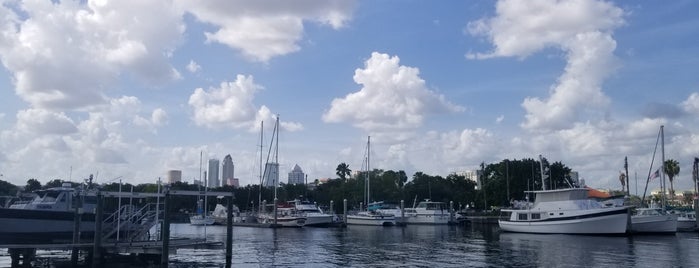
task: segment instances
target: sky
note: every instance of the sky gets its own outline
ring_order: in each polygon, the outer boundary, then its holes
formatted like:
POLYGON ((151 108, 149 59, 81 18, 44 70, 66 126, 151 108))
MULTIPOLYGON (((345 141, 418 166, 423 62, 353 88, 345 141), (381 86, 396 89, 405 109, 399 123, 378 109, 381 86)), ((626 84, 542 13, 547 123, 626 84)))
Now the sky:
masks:
MULTIPOLYGON (((155 181, 172 169, 182 170, 184 182, 200 178, 200 159, 232 157, 241 185, 259 184, 260 122, 264 121, 263 154, 266 158, 276 115, 280 120, 279 156, 281 182, 297 163, 311 179, 334 178, 338 163, 347 163, 352 170, 361 170, 367 139, 371 135, 371 167, 444 176, 502 160, 545 157, 550 161, 559 161, 576 171, 590 187, 619 189, 618 176, 628 158, 632 194, 638 177, 640 192, 648 175, 660 125, 664 126, 664 158, 678 160, 681 170, 675 181, 675 190, 692 190, 691 163, 699 154, 699 22, 699 1, 500 0, 486 1, 219 0, 215 1, 158 0, 82 1, 0 0, 0 179, 22 186, 32 177, 44 183, 53 179, 79 181, 94 173, 99 183, 122 181, 135 184, 155 181)), ((660 147, 653 168, 659 167, 660 147)), ((648 188, 658 188, 657 179, 648 188)))

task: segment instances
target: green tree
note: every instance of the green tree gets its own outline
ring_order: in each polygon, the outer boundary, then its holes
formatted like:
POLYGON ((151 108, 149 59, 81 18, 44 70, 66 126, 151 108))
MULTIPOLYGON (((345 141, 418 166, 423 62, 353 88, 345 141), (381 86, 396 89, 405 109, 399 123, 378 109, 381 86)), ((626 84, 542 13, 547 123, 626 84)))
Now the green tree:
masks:
POLYGON ((675 176, 679 174, 680 170, 679 162, 673 159, 666 159, 663 165, 663 171, 668 177, 668 179, 670 183, 670 195, 673 200, 675 192, 674 194, 673 180, 675 176))
POLYGON ((59 179, 55 179, 48 182, 44 185, 44 188, 46 188, 61 187, 63 182, 63 181, 59 179))
POLYGON ((336 169, 336 173, 340 179, 341 178, 342 180, 346 180, 349 175, 351 174, 351 170, 349 167, 349 165, 343 162, 339 164, 336 169))
POLYGON ((12 196, 16 195, 18 187, 6 181, 2 180, 0 180, 0 195, 12 196))
POLYGON ((24 189, 25 192, 30 192, 41 189, 41 183, 37 180, 33 178, 32 178, 28 180, 26 185, 24 189))

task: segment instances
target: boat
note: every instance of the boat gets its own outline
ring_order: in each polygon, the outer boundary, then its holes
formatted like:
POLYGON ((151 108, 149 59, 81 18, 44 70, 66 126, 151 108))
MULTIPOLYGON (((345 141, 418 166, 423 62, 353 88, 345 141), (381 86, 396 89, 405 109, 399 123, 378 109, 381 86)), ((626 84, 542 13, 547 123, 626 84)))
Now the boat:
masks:
MULTIPOLYGON (((34 191, 34 199, 12 203, 6 208, 0 208, 0 244, 32 244, 64 242, 72 242, 75 228, 75 220, 79 213, 80 225, 80 239, 90 239, 94 236, 97 201, 96 190, 85 187, 72 187, 71 183, 67 182, 58 187, 34 191)), ((142 239, 157 221, 157 213, 148 205, 138 208, 130 204, 121 206, 118 210, 110 214, 105 214, 102 223, 103 238, 142 239)), ((87 184, 92 186, 92 176, 87 184)))
POLYGON ((297 214, 305 218, 305 226, 316 227, 325 227, 330 225, 333 223, 334 215, 326 213, 314 203, 309 201, 302 201, 298 199, 288 202, 293 205, 295 209, 297 214))
POLYGON ((193 225, 211 225, 215 223, 215 218, 205 213, 202 207, 203 200, 201 199, 200 198, 197 202, 197 212, 195 215, 191 215, 190 218, 190 224, 193 225))
MULTIPOLYGON (((303 227, 306 223, 306 217, 298 214, 293 206, 281 204, 277 206, 275 219, 275 211, 273 207, 270 212, 262 213, 258 214, 257 221, 264 224, 275 224, 281 227, 303 227)), ((268 205, 269 207, 274 205, 268 205)))
POLYGON ((696 212, 694 211, 689 211, 687 212, 679 212, 678 216, 677 217, 677 230, 680 231, 694 231, 697 229, 697 225, 696 212))
POLYGON ((396 221, 405 224, 445 225, 450 223, 451 217, 447 204, 443 202, 435 202, 427 199, 410 208, 405 208, 401 211, 400 207, 394 204, 379 202, 370 203, 369 210, 373 210, 374 209, 380 212, 394 215, 396 221))
POLYGON ((497 221, 501 229, 506 232, 550 234, 606 234, 610 235, 625 234, 627 229, 629 210, 627 206, 616 207, 612 206, 606 206, 595 200, 588 198, 588 188, 570 188, 566 189, 527 191, 535 195, 534 205, 519 209, 502 209, 503 216, 497 221))
MULTIPOLYGON (((60 187, 56 187, 35 191, 36 196, 31 200, 12 204, 7 208, 0 208, 0 240, 4 243, 33 243, 50 242, 58 240, 71 240, 74 228, 75 210, 73 205, 76 194, 76 189, 72 188, 70 183, 65 183, 60 187)), ((94 233, 96 197, 86 197, 83 202, 80 231, 86 233, 94 233)))
MULTIPOLYGON (((363 225, 386 226, 391 226, 396 225, 395 217, 393 214, 383 213, 379 211, 375 210, 366 210, 364 211, 360 211, 354 214, 346 216, 346 224, 351 225, 363 225)), ((370 138, 369 136, 367 141, 366 162, 366 166, 365 191, 365 204, 369 205, 370 197, 370 151, 370 138)))
MULTIPOLYGON (((190 225, 211 225, 215 223, 215 219, 210 215, 208 215, 207 210, 208 206, 206 205, 208 197, 204 194, 204 201, 200 197, 197 201, 196 214, 190 216, 190 225)), ((200 176, 199 181, 200 182, 199 187, 199 192, 201 192, 200 186, 203 181, 201 176, 202 172, 202 165, 203 151, 200 151, 200 168, 199 172, 200 176)), ((204 192, 206 193, 208 188, 206 185, 204 192)), ((206 179, 206 176, 203 177, 206 179)))
POLYGON ((631 217, 631 233, 676 233, 678 224, 677 218, 678 219, 677 215, 668 213, 659 208, 636 208, 636 212, 631 217))
POLYGON ((405 210, 403 221, 407 224, 426 224, 437 225, 448 224, 451 216, 448 208, 446 203, 442 202, 437 202, 427 199, 419 203, 416 207, 409 209, 405 210))
MULTIPOLYGON (((651 166, 649 170, 649 175, 646 182, 646 189, 651 178, 661 177, 661 199, 662 203, 660 208, 637 208, 631 217, 630 232, 633 233, 651 233, 655 234, 659 233, 672 234, 676 233, 677 229, 677 215, 667 213, 666 208, 665 185, 665 173, 659 169, 651 176, 653 161, 651 161, 651 166)), ((660 126, 658 136, 661 146, 661 163, 665 163, 664 148, 664 126, 660 126)), ((652 160, 655 160, 655 151, 654 151, 652 160)), ((645 192, 642 200, 645 199, 645 192)), ((657 141, 656 143, 656 151, 657 149, 657 141)))
MULTIPOLYGON (((211 214, 211 216, 214 220, 214 224, 217 225, 226 225, 228 221, 228 209, 220 203, 216 205, 216 206, 211 214)), ((237 206, 233 205, 232 214, 233 212, 232 217, 233 222, 241 222, 242 220, 239 209, 237 206)))

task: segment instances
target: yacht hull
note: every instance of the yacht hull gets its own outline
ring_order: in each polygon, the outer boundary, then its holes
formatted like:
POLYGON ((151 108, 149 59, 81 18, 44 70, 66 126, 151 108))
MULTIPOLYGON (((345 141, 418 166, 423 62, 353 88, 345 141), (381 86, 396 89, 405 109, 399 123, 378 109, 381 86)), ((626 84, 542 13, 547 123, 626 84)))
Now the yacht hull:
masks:
MULTIPOLYGON (((41 243, 48 243, 62 241, 72 241, 75 214, 73 212, 17 209, 12 209, 0 208, 0 243, 10 244, 41 243)), ((92 236, 94 232, 95 222, 94 214, 90 213, 81 214, 81 222, 80 226, 81 236, 84 239, 92 236)))
POLYGON ((628 213, 626 207, 617 211, 593 212, 582 214, 578 214, 577 216, 558 219, 554 218, 543 221, 519 221, 499 220, 498 222, 500 227, 503 231, 510 232, 530 233, 553 234, 625 234, 627 229, 628 219, 628 213))
POLYGON ((370 216, 364 215, 347 215, 347 225, 360 225, 383 226, 392 226, 396 224, 395 217, 391 216, 381 215, 374 215, 370 216))
POLYGON ((677 215, 669 214, 665 215, 639 216, 631 216, 631 233, 676 233, 678 226, 677 215))
POLYGON ((449 215, 432 215, 419 214, 415 215, 406 215, 402 218, 402 222, 406 224, 411 224, 432 225, 444 225, 448 224, 450 219, 449 215))
POLYGON ((325 227, 331 225, 333 222, 333 216, 331 215, 306 215, 306 219, 305 224, 304 226, 315 227, 325 227))

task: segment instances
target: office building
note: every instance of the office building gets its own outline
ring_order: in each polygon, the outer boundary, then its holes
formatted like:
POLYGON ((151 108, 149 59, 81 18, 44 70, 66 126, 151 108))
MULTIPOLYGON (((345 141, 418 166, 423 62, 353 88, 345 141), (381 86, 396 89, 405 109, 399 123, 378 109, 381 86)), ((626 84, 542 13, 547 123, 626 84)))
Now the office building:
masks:
POLYGON ((207 183, 207 187, 219 187, 221 186, 219 178, 219 165, 220 161, 217 159, 210 159, 209 162, 207 183))
POLYGON ((234 173, 234 165, 232 159, 232 158, 230 154, 225 156, 222 164, 221 177, 221 182, 226 184, 227 185, 231 185, 228 180, 231 180, 235 178, 234 173))
POLYGON ((305 175, 301 168, 300 168, 297 163, 289 174, 288 172, 288 184, 304 184, 305 182, 305 175))

